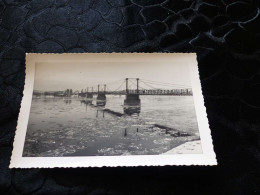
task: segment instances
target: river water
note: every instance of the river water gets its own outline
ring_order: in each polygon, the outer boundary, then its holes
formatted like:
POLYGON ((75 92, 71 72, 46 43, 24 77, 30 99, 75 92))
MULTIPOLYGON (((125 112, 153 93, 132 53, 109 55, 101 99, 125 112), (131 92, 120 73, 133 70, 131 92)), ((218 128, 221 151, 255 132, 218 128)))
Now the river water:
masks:
POLYGON ((141 102, 140 113, 133 113, 130 115, 124 111, 124 96, 108 95, 105 107, 96 107, 96 101, 91 101, 92 105, 86 103, 85 99, 76 97, 72 98, 44 97, 32 98, 31 110, 29 119, 23 156, 82 156, 125 155, 143 155, 160 154, 172 149, 190 140, 199 139, 199 134, 193 100, 193 96, 140 96, 141 102), (174 136, 168 132, 164 128, 160 128, 154 124, 156 124, 173 129, 187 133, 191 136, 174 136), (103 109, 108 109, 123 115, 118 117, 112 113, 104 112, 103 109))

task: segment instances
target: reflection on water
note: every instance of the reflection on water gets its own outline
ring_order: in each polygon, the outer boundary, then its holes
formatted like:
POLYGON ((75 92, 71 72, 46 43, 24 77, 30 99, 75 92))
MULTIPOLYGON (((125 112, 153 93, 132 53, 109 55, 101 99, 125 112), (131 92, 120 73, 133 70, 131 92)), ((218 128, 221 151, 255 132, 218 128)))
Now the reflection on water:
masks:
POLYGON ((163 153, 189 140, 197 139, 199 135, 192 96, 181 97, 179 96, 140 96, 141 102, 141 106, 128 106, 124 105, 124 96, 119 96, 107 95, 106 101, 96 101, 91 99, 79 98, 71 98, 37 97, 32 100, 31 110, 23 156, 63 156, 124 155, 135 155, 158 154, 163 153), (193 136, 180 136, 175 130, 188 133, 193 136))
POLYGON ((105 117, 105 111, 99 110, 97 108, 96 113, 96 118, 99 118, 97 117, 102 116, 104 119, 105 117))
POLYGON ((64 99, 65 104, 71 104, 71 101, 73 100, 69 99, 64 99))
POLYGON ((83 101, 85 102, 85 103, 89 105, 92 105, 93 103, 92 104, 93 100, 92 99, 88 100, 90 99, 87 99, 83 101))

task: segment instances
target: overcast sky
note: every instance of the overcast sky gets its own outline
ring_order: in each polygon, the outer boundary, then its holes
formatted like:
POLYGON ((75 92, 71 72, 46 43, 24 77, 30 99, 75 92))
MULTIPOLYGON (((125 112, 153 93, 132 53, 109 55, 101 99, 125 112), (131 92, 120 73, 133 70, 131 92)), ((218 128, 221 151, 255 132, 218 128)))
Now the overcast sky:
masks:
MULTIPOLYGON (((89 62, 85 63, 81 62, 69 63, 54 62, 36 63, 34 90, 41 90, 45 91, 70 89, 77 90, 85 89, 87 87, 93 87, 97 88, 97 84, 107 84, 107 88, 111 90, 118 88, 125 78, 140 78, 140 88, 149 88, 148 86, 142 83, 142 79, 165 83, 184 85, 191 86, 189 75, 188 65, 182 62, 159 62, 151 61, 149 62, 89 62)), ((158 88, 171 89, 172 87, 157 85, 149 83, 149 85, 158 88)), ((129 81, 129 85, 132 89, 136 88, 129 81)), ((120 89, 126 88, 124 83, 120 89)))

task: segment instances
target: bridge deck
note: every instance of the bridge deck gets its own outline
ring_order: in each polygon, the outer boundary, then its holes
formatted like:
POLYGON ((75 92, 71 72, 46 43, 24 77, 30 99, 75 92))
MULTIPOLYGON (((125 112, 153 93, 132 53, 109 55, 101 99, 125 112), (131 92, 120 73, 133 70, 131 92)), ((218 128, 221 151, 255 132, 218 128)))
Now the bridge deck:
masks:
MULTIPOLYGON (((192 96, 192 92, 164 92, 160 93, 154 92, 141 92, 137 93, 137 92, 135 93, 132 92, 128 93, 129 94, 142 95, 164 95, 179 96, 181 95, 186 96, 192 96)), ((108 91, 104 94, 109 95, 126 95, 128 94, 126 92, 110 92, 108 91)), ((86 96, 86 93, 79 93, 80 96, 86 96)), ((96 92, 91 93, 94 95, 95 95, 99 94, 96 92)))

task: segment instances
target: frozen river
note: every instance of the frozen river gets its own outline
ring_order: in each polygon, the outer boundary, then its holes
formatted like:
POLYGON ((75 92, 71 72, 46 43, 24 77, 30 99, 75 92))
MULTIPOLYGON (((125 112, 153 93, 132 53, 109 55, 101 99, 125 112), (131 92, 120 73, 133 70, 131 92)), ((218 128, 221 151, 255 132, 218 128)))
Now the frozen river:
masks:
POLYGON ((94 105, 89 105, 84 102, 82 98, 67 98, 47 97, 33 98, 31 106, 31 110, 23 156, 69 156, 124 155, 142 155, 161 154, 190 140, 199 139, 199 134, 193 100, 193 96, 140 96, 141 102, 140 113, 134 113, 130 115, 125 114, 123 104, 125 96, 107 95, 107 99, 105 107, 95 107, 96 101, 91 102, 94 105), (166 127, 170 129, 174 129, 180 132, 187 133, 191 136, 175 136, 159 126, 166 127), (117 116, 107 112, 102 112, 105 108, 121 114, 123 116, 117 116))

